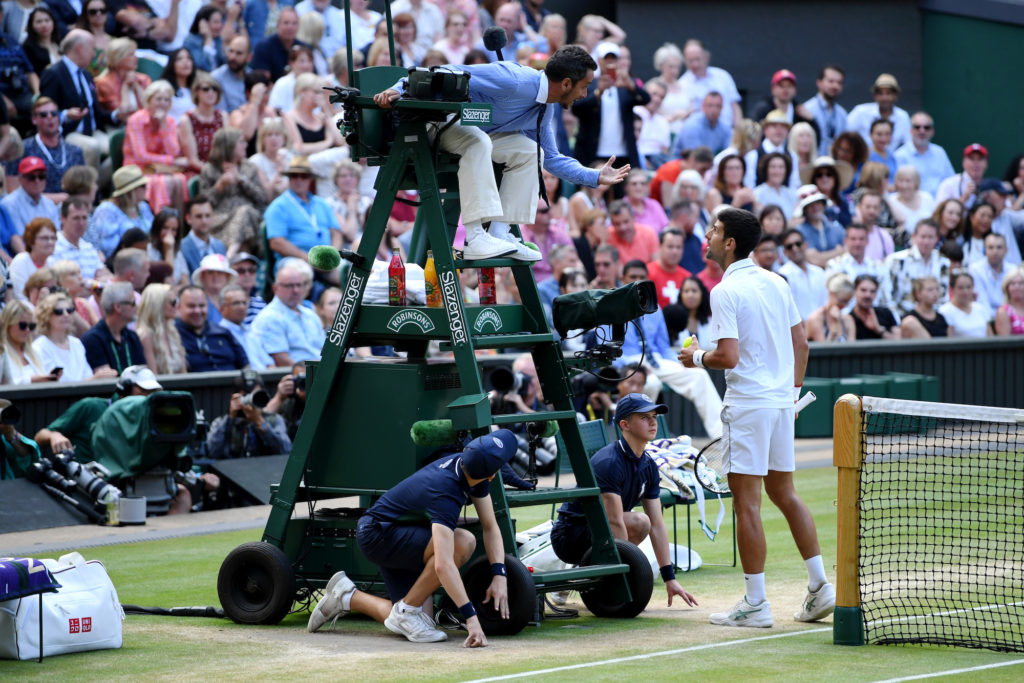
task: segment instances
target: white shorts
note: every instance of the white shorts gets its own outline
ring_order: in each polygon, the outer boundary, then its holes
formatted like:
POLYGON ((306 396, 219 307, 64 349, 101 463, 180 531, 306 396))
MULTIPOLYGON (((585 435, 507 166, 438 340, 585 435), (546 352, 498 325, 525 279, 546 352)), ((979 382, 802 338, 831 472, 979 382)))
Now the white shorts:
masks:
POLYGON ((769 470, 791 472, 795 470, 794 442, 794 407, 776 408, 725 406, 722 411, 723 435, 725 458, 724 471, 757 476, 766 476, 769 470))

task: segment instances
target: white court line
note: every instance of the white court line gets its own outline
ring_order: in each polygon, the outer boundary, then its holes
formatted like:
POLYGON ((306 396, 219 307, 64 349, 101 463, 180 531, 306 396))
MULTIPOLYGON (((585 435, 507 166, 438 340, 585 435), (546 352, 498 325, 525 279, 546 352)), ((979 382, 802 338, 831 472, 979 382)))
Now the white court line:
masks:
POLYGON ((751 638, 734 640, 663 651, 654 652, 631 656, 563 666, 471 680, 463 683, 482 683, 494 681, 501 681, 573 670, 648 659, 657 657, 670 656, 696 651, 721 647, 823 632, 832 631, 832 627, 826 627, 751 638))
POLYGON ((952 675, 990 669, 1020 664, 1024 664, 1024 659, 1023 659, 978 666, 944 671, 891 679, 875 682, 878 683, 893 683, 952 675))

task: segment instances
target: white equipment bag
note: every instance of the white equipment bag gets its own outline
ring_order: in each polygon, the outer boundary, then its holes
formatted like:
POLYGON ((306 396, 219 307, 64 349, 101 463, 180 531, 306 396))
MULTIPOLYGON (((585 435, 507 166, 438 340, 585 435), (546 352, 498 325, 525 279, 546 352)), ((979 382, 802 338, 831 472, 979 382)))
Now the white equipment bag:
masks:
MULTIPOLYGON (((48 656, 92 650, 118 648, 122 646, 122 623, 125 617, 116 590, 102 563, 96 560, 87 561, 76 551, 55 559, 40 560, 62 586, 57 593, 44 593, 42 599, 43 639, 43 655, 48 656)), ((0 603, 0 658, 25 660, 37 658, 39 654, 39 596, 31 595, 0 603)))

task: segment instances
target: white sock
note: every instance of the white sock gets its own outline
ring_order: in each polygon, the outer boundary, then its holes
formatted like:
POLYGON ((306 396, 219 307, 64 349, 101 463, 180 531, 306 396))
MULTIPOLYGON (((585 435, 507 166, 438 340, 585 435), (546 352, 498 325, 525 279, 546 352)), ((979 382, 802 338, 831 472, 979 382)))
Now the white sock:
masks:
POLYGON ((399 601, 398 606, 399 612, 415 612, 419 611, 419 608, 411 606, 406 603, 402 600, 403 601, 399 601))
POLYGON ((821 588, 821 586, 827 583, 827 579, 821 555, 817 555, 804 561, 808 572, 808 583, 810 591, 814 592, 821 588))
POLYGON ((755 574, 744 574, 747 602, 751 605, 758 605, 766 600, 765 579, 764 572, 755 574))
POLYGON ((476 221, 464 224, 465 230, 465 243, 468 244, 476 237, 481 234, 484 234, 484 230, 480 221, 476 221))
POLYGON ((341 606, 343 610, 347 611, 351 611, 351 601, 355 591, 349 591, 341 596, 341 606))
POLYGON ((510 232, 510 228, 509 224, 498 220, 492 220, 488 230, 489 234, 493 237, 504 240, 508 239, 510 232))

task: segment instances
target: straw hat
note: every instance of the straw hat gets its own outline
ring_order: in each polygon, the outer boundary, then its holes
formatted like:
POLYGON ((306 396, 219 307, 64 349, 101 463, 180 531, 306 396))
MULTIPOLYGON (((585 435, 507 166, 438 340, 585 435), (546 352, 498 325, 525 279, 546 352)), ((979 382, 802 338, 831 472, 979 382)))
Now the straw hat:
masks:
POLYGON ((136 165, 128 165, 120 168, 114 172, 112 178, 115 189, 111 196, 114 198, 121 196, 141 186, 145 186, 148 182, 140 167, 136 165))
POLYGON ((812 165, 801 169, 800 174, 802 184, 812 184, 814 172, 820 168, 827 167, 835 168, 839 178, 839 191, 849 187, 854 175, 854 171, 851 165, 846 162, 837 162, 830 156, 818 156, 812 165))
POLYGON ((287 169, 282 173, 285 175, 313 175, 313 171, 310 164, 308 157, 304 156, 294 156, 291 160, 287 169))

